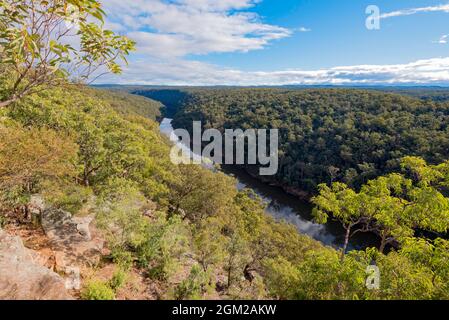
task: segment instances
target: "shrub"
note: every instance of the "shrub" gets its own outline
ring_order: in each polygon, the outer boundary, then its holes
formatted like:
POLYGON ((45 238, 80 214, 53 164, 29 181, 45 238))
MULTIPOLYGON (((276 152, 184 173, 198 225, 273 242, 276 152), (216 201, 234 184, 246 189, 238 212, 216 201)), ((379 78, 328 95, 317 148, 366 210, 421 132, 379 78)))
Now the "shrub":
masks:
POLYGON ((53 130, 45 129, 27 128, 16 125, 9 127, 0 127, 0 176, 2 177, 0 181, 0 200, 9 204, 12 206, 26 203, 27 197, 31 194, 39 192, 42 182, 47 181, 60 181, 66 179, 71 179, 75 174, 73 163, 76 159, 77 146, 70 138, 53 130))
POLYGON ((55 207, 71 213, 75 215, 80 212, 81 209, 86 206, 93 195, 91 188, 80 186, 72 184, 62 185, 57 183, 55 184, 48 184, 43 192, 44 197, 51 205, 55 207))
POLYGON ((127 275, 125 271, 123 269, 119 268, 114 274, 110 281, 109 280, 109 285, 114 291, 115 292, 125 284, 127 280, 127 275))
POLYGON ((207 272, 203 271, 199 265, 194 265, 191 269, 190 274, 187 279, 183 280, 174 290, 174 298, 177 300, 198 300, 202 298, 203 293, 211 289, 210 282, 210 276, 207 272))
POLYGON ((132 253, 121 247, 116 247, 112 249, 111 253, 112 261, 122 269, 125 270, 129 270, 133 264, 134 258, 132 253))
POLYGON ((158 212, 157 215, 150 225, 149 223, 146 228, 146 239, 137 248, 137 258, 140 266, 147 268, 151 278, 163 280, 167 279, 178 271, 179 263, 181 257, 188 249, 189 230, 178 216, 167 219, 166 215, 158 212))
POLYGON ((108 283, 96 280, 88 283, 81 293, 81 298, 84 300, 114 300, 115 298, 115 293, 108 283))

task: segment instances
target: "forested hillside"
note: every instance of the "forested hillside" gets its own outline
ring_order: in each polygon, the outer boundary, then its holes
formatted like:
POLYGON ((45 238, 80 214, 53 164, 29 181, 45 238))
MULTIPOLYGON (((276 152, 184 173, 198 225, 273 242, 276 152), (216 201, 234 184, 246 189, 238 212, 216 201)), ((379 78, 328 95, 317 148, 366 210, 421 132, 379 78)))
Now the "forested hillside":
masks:
MULTIPOLYGON (((120 277, 136 267, 146 271, 148 276, 161 291, 159 298, 197 298, 218 295, 225 297, 263 297, 268 294, 261 278, 250 278, 258 285, 250 287, 243 277, 245 273, 250 274, 249 268, 263 268, 266 259, 284 256, 292 261, 302 258, 302 250, 323 249, 318 243, 299 235, 293 227, 277 223, 265 216, 261 202, 245 192, 238 193, 232 178, 197 167, 172 165, 169 159, 169 143, 158 133, 158 124, 135 113, 139 106, 146 106, 153 115, 157 113, 158 103, 120 94, 120 104, 116 94, 83 88, 49 90, 2 111, 0 155, 0 172, 2 179, 0 185, 2 226, 7 230, 15 225, 33 229, 40 216, 29 215, 30 196, 40 194, 51 207, 76 215, 93 214, 107 241, 110 252, 97 268, 114 263, 120 277)), ((81 296, 90 299, 113 298, 114 294, 107 281, 99 282, 95 278, 87 280, 81 296)))
POLYGON ((280 128, 280 169, 274 181, 282 185, 314 193, 318 184, 340 181, 357 188, 367 180, 399 169, 399 159, 405 156, 420 156, 432 163, 442 162, 449 157, 449 104, 410 98, 399 95, 380 92, 349 89, 321 89, 299 90, 261 89, 215 89, 213 90, 194 90, 179 109, 174 121, 174 126, 190 128, 192 120, 201 120, 206 128, 280 128))
MULTIPOLYGON (((34 96, 1 111, 0 184, 2 226, 8 231, 19 227, 38 233, 39 216, 30 215, 29 202, 32 195, 40 194, 50 206, 78 215, 95 215, 95 223, 105 237, 109 251, 95 268, 99 272, 114 265, 115 272, 110 279, 98 278, 92 271, 84 275, 83 288, 80 294, 83 299, 109 299, 122 297, 122 291, 137 272, 142 272, 154 291, 152 298, 258 298, 311 299, 444 298, 448 295, 447 242, 413 238, 413 233, 400 233, 396 230, 412 230, 425 217, 397 221, 393 230, 377 222, 376 227, 404 243, 398 252, 383 253, 375 249, 350 252, 342 257, 342 251, 325 247, 305 236, 299 235, 293 226, 276 222, 264 214, 262 201, 247 191, 237 192, 234 180, 221 173, 214 173, 197 166, 175 166, 168 160, 169 144, 158 134, 158 124, 135 113, 145 104, 156 115, 159 104, 122 94, 120 104, 114 94, 80 87, 68 90, 55 88, 34 96), (365 287, 366 269, 374 258, 381 271, 383 284, 382 290, 370 290, 365 287)), ((443 231, 447 226, 448 201, 432 188, 437 203, 432 225, 420 223, 424 229, 443 231)), ((347 197, 338 196, 342 203, 325 204, 333 192, 324 190, 321 198, 316 199, 318 215, 322 220, 325 213, 336 214, 338 206, 345 206, 344 201, 355 203, 359 196, 349 197, 352 193, 341 190, 347 197)), ((426 198, 419 197, 407 206, 415 213, 429 205, 426 198)), ((412 163, 410 168, 422 170, 435 180, 436 175, 421 163, 418 168, 412 163)), ((386 191, 378 189, 364 192, 374 200, 386 191)), ((426 191, 419 182, 410 192, 426 191)), ((448 175, 437 175, 444 185, 448 175)), ((382 217, 373 215, 372 219, 380 222, 382 217)), ((393 206, 389 212, 393 214, 397 208, 393 206)), ((446 173, 445 165, 438 172, 446 173)))

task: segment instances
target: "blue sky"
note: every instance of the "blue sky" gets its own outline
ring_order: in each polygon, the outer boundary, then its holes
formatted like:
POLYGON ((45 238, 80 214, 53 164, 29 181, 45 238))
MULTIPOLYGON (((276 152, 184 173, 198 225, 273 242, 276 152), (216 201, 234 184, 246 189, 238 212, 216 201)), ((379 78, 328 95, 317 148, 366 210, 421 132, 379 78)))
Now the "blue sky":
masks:
POLYGON ((146 84, 213 85, 221 84, 234 85, 329 84, 428 84, 449 85, 449 1, 411 0, 350 0, 219 0, 135 0, 129 3, 119 0, 109 0, 105 3, 108 15, 108 27, 138 41, 138 51, 131 56, 129 65, 122 76, 105 78, 101 82, 146 84), (365 23, 368 16, 365 11, 369 5, 376 5, 381 13, 380 30, 367 30, 365 23))

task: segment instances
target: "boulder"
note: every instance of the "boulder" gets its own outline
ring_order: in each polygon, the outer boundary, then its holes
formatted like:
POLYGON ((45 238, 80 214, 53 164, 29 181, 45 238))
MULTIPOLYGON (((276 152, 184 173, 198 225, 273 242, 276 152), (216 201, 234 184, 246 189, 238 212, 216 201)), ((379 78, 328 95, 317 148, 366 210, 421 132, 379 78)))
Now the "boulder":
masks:
POLYGON ((45 203, 43 199, 40 195, 35 195, 31 196, 28 206, 28 208, 31 214, 37 216, 41 215, 41 214, 45 209, 45 203))
POLYGON ((32 251, 24 247, 22 240, 18 237, 9 236, 5 231, 0 230, 0 300, 67 300, 72 298, 66 289, 65 280, 54 272, 36 263, 33 258, 32 251))
POLYGON ((104 240, 100 237, 93 224, 94 217, 74 217, 69 213, 62 210, 49 208, 43 211, 41 217, 42 226, 46 234, 50 241, 52 250, 55 252, 56 268, 57 272, 62 272, 69 273, 69 269, 76 267, 88 266, 89 267, 94 266, 99 263, 104 244, 104 240))

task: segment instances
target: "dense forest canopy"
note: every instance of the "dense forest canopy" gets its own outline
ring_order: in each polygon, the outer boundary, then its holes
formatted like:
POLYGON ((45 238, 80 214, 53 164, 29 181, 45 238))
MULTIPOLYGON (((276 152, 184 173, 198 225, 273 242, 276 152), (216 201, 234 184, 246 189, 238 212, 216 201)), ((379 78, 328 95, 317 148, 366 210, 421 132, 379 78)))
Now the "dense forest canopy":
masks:
POLYGON ((297 90, 266 89, 190 89, 188 97, 182 101, 173 123, 177 127, 190 128, 193 120, 201 120, 205 128, 217 128, 222 130, 228 128, 279 128, 281 133, 280 142, 280 169, 273 182, 314 193, 318 184, 340 181, 356 188, 368 180, 398 169, 400 159, 405 156, 420 156, 432 163, 442 162, 449 157, 449 128, 449 104, 374 91, 347 89, 319 89, 297 90))

